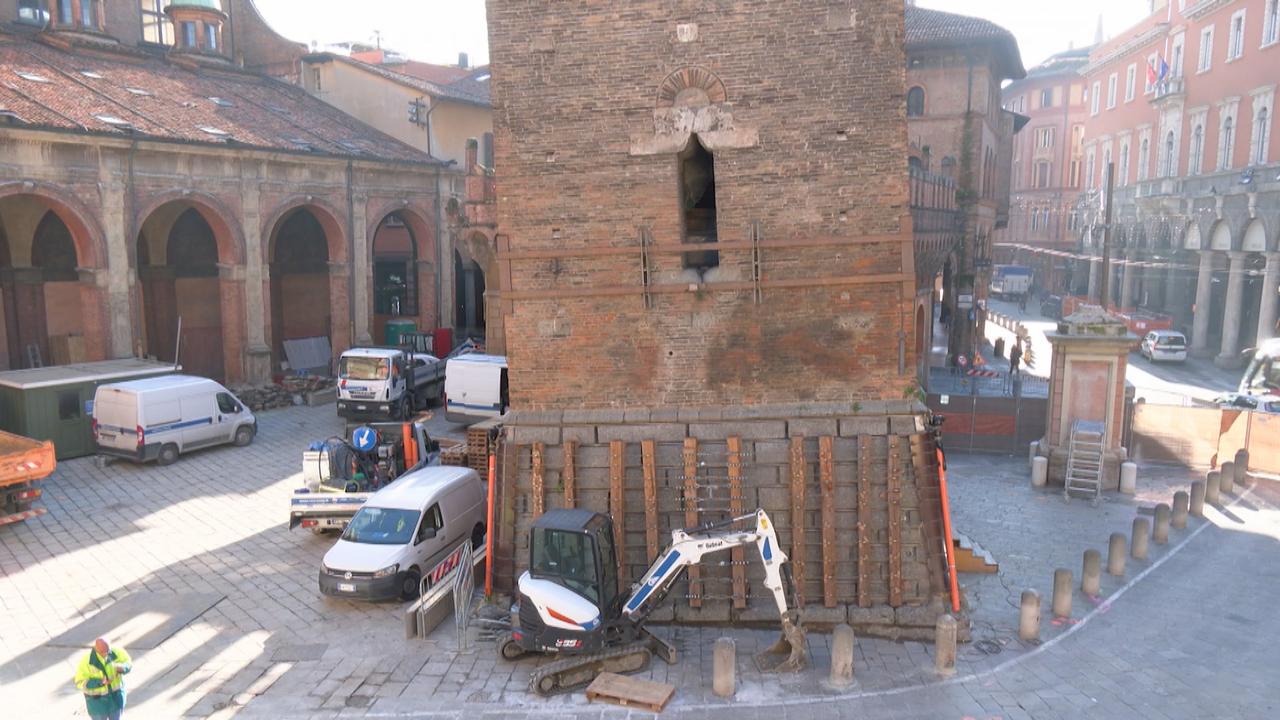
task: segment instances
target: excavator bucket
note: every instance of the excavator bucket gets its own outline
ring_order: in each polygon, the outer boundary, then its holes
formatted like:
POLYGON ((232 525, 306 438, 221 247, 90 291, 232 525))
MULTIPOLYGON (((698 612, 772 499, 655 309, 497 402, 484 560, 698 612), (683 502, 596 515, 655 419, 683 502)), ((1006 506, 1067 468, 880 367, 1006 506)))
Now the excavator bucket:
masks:
POLYGON ((778 641, 766 651, 756 656, 756 664, 760 671, 783 673, 799 672, 808 666, 808 655, 805 634, 803 628, 789 618, 784 617, 782 623, 782 634, 778 641))

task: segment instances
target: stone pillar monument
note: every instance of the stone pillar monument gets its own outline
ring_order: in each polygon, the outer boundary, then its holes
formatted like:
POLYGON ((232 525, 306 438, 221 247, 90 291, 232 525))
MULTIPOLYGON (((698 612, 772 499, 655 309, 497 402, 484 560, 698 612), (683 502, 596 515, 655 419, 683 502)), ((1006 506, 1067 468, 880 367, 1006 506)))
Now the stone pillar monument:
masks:
POLYGON ((1039 454, 1049 458, 1049 480, 1056 484, 1064 483, 1072 426, 1077 421, 1091 421, 1105 424, 1103 489, 1117 490, 1120 464, 1126 459, 1120 445, 1124 411, 1125 377, 1129 350, 1137 340, 1122 321, 1097 306, 1085 305, 1058 323, 1057 331, 1046 334, 1053 348, 1046 435, 1039 443, 1039 454))

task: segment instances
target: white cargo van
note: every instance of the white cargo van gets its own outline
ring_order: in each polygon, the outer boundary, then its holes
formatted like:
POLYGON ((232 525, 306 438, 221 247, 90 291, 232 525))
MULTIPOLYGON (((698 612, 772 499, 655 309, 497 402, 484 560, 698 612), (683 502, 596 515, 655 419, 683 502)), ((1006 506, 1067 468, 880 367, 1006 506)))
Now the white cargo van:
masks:
POLYGON ((473 353, 450 358, 447 363, 445 384, 446 404, 446 418, 453 423, 470 424, 501 416, 505 413, 508 403, 508 371, 506 357, 473 353))
POLYGON ((177 374, 99 386, 94 397, 92 425, 95 445, 99 454, 127 458, 139 462, 157 460, 162 466, 176 461, 179 455, 194 449, 227 443, 244 446, 252 443, 257 431, 257 422, 252 412, 221 384, 206 378, 177 374))
POLYGON ((452 466, 429 466, 404 475, 370 497, 350 521, 339 540, 325 555, 319 574, 319 589, 324 595, 363 599, 417 598, 422 578, 433 584, 457 565, 467 542, 478 549, 485 537, 485 488, 476 472, 468 468, 452 466))

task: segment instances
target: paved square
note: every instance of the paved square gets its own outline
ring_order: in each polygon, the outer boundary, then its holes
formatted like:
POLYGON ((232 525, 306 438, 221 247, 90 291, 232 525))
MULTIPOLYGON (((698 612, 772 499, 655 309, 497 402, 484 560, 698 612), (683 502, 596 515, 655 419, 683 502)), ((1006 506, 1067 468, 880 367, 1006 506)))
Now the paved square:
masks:
MULTIPOLYGON (((525 691, 533 659, 511 664, 496 660, 491 643, 475 641, 461 654, 449 623, 426 640, 404 640, 400 603, 367 604, 323 598, 316 589, 317 565, 334 539, 286 529, 287 498, 299 480, 302 447, 342 430, 331 407, 276 410, 261 415, 262 432, 253 446, 193 453, 167 468, 116 463, 101 469, 91 459, 68 461, 45 483, 47 516, 0 530, 0 692, 14 717, 84 717, 84 704, 69 682, 83 647, 56 647, 49 642, 130 597, 225 596, 153 649, 135 648, 127 717, 420 717, 625 716, 626 710, 588 704, 580 694, 540 700, 525 691)), ((1269 600, 1280 586, 1276 541, 1280 538, 1280 489, 1263 479, 1224 501, 1235 504, 1173 532, 1169 546, 1154 546, 1148 561, 1130 560, 1124 578, 1103 577, 1102 594, 1092 599, 1076 591, 1072 618, 1056 622, 1049 617, 1049 588, 1055 566, 1078 571, 1083 550, 1104 550, 1110 532, 1128 532, 1133 516, 1190 483, 1190 472, 1144 469, 1138 498, 1111 495, 1100 508, 1028 487, 1025 459, 952 455, 949 474, 956 527, 997 556, 1000 574, 961 576, 974 621, 974 642, 961 647, 957 677, 943 682, 934 672, 932 645, 858 638, 855 687, 841 694, 825 688, 830 636, 810 632, 811 671, 797 676, 761 676, 749 658, 774 639, 775 631, 722 628, 658 627, 682 651, 679 665, 654 664, 645 676, 678 686, 665 717, 860 717, 892 718, 1273 717, 1280 696, 1271 679, 1280 660, 1280 644, 1255 641, 1280 632, 1269 600), (711 695, 711 644, 725 634, 737 640, 739 685, 732 702, 711 695), (1028 586, 1045 596, 1042 645, 1027 645, 1016 639, 1018 595, 1028 586)), ((164 611, 131 617, 135 634, 166 623, 164 611)))

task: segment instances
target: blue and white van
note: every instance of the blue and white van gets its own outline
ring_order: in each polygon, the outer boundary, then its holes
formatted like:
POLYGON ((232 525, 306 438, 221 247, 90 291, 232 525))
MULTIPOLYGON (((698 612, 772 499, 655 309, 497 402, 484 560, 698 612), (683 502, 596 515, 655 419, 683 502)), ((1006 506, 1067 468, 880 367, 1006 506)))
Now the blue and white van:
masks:
POLYGON ((172 464, 180 454, 196 449, 227 443, 243 446, 251 443, 258 432, 254 414, 226 388, 211 379, 178 374, 98 386, 93 405, 93 436, 98 454, 125 458, 140 462, 157 461, 163 465, 172 464))
POLYGON ((445 375, 446 417, 450 422, 468 425, 499 417, 505 414, 508 404, 508 370, 506 357, 474 353, 448 358, 445 375))

